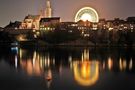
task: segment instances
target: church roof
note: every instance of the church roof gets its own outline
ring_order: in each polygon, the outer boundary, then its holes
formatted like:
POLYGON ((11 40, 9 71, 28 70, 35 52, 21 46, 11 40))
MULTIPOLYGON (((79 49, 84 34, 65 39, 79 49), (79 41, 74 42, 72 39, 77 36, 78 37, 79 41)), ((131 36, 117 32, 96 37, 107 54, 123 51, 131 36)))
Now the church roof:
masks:
POLYGON ((50 18, 41 18, 40 22, 49 22, 53 20, 60 20, 60 17, 52 17, 50 18))
POLYGON ((24 18, 26 19, 37 19, 41 16, 39 15, 29 15, 24 18))

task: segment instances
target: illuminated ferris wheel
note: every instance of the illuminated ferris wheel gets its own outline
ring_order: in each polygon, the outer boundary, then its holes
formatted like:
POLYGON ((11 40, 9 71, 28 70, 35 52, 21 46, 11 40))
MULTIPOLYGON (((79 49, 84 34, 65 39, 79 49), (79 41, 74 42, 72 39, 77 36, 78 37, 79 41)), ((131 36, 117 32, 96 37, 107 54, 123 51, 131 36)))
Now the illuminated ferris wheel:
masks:
POLYGON ((75 22, 78 22, 80 20, 87 21, 87 20, 91 22, 98 22, 99 21, 99 17, 97 11, 94 9, 90 7, 85 7, 81 9, 77 12, 77 13, 75 17, 75 22))

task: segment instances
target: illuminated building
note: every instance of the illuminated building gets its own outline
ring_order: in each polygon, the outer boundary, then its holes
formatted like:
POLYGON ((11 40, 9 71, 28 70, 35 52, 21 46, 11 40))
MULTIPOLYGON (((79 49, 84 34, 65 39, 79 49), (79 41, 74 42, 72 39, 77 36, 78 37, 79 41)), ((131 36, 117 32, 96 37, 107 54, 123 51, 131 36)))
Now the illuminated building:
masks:
POLYGON ((106 29, 106 27, 104 27, 106 24, 106 20, 104 19, 99 19, 99 21, 98 25, 99 29, 106 29))
POLYGON ((52 11, 51 4, 50 0, 47 0, 46 2, 46 6, 45 10, 41 10, 39 15, 29 15, 25 17, 21 24, 19 28, 22 29, 30 29, 39 30, 39 23, 41 18, 51 18, 52 16, 52 11))
POLYGON ((60 23, 60 17, 52 17, 52 11, 51 4, 50 0, 47 0, 46 3, 45 16, 40 19, 39 26, 39 30, 55 30, 56 25, 60 23))
POLYGON ((60 22, 60 17, 54 17, 50 18, 41 18, 40 23, 40 30, 55 30, 55 28, 60 22))
POLYGON ((61 30, 68 30, 69 28, 76 29, 77 29, 78 25, 76 22, 61 22, 60 25, 61 30))
POLYGON ((21 24, 20 29, 33 29, 38 30, 39 28, 39 23, 41 16, 39 15, 29 15, 27 16, 26 16, 24 20, 21 24))
POLYGON ((87 20, 87 21, 80 20, 76 23, 78 23, 78 26, 86 27, 90 27, 92 23, 91 22, 87 20))

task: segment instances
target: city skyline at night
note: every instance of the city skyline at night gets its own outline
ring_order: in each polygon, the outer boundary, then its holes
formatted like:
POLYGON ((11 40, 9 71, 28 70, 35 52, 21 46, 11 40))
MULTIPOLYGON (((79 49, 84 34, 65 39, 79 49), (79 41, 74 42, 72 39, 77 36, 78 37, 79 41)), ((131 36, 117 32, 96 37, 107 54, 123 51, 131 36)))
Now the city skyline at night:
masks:
POLYGON ((43 90, 106 90, 135 90, 135 4, 135 0, 0 0, 0 90, 15 89, 36 90, 34 89, 43 90))
MULTIPOLYGON (((77 11, 83 7, 88 6, 93 8, 96 9, 99 14, 99 18, 104 18, 108 19, 119 18, 125 19, 130 16, 135 16, 135 10, 134 5, 135 1, 133 0, 128 1, 126 0, 91 0, 85 0, 81 1, 75 0, 67 0, 69 1, 57 0, 58 1, 51 0, 52 5, 53 9, 53 15, 61 17, 62 21, 74 21, 75 13, 76 15, 77 11)), ((45 0, 25 0, 21 1, 15 0, 10 1, 8 0, 2 0, 0 4, 0 13, 1 11, 0 20, 0 26, 4 27, 6 25, 11 21, 22 21, 26 15, 31 14, 39 14, 40 10, 44 8, 45 8, 45 0)))

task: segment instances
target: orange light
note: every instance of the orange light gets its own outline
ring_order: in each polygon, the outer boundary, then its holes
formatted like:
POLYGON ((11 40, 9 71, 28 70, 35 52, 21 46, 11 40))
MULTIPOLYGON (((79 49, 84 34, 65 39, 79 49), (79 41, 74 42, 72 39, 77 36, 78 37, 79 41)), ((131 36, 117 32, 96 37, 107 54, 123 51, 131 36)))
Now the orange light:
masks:
POLYGON ((108 60, 108 66, 109 70, 111 70, 113 66, 113 61, 110 57, 108 60))
POLYGON ((73 62, 73 66, 74 78, 77 83, 83 86, 90 86, 96 83, 99 77, 99 66, 98 62, 95 62, 86 61, 82 62, 73 62))

